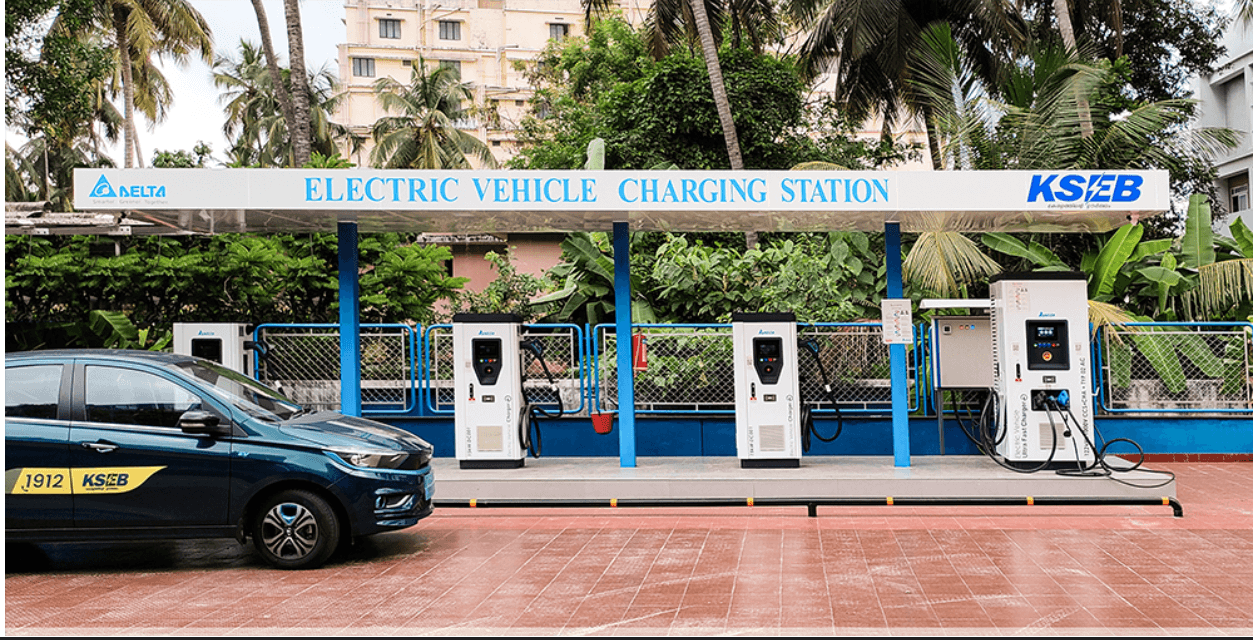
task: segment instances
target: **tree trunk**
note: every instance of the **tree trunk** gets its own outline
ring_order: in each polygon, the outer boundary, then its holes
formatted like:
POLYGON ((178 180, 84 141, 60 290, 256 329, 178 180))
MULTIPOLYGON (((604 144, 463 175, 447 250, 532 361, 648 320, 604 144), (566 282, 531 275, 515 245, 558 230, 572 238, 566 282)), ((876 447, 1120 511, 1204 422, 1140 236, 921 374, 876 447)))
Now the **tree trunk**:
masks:
POLYGON ((289 44, 289 57, 293 110, 296 124, 294 128, 288 127, 292 145, 294 167, 301 167, 309 161, 311 153, 310 133, 311 127, 310 118, 309 95, 305 65, 301 23, 298 0, 284 0, 289 44))
POLYGON ((714 42, 705 6, 703 0, 688 0, 700 39, 716 107, 726 143, 732 170, 740 170, 744 169, 736 128, 732 115, 720 67, 716 44, 714 42))
POLYGON ((262 0, 252 0, 260 31, 262 45, 275 94, 280 104, 290 143, 296 128, 296 117, 291 95, 287 86, 283 81, 274 51, 270 29, 262 0))
POLYGON ((129 11, 123 7, 115 5, 113 11, 113 19, 122 75, 124 110, 124 168, 130 168, 134 166, 135 131, 134 124, 134 93, 132 69, 126 26, 129 11))
MULTIPOLYGON (((1053 0, 1054 10, 1057 17, 1059 30, 1064 44, 1068 52, 1073 55, 1077 53, 1077 43, 1071 19, 1069 4, 1068 0, 1053 0)), ((1085 96, 1077 94, 1076 99, 1080 116, 1081 136, 1086 139, 1091 138, 1094 134, 1089 103, 1085 96)))

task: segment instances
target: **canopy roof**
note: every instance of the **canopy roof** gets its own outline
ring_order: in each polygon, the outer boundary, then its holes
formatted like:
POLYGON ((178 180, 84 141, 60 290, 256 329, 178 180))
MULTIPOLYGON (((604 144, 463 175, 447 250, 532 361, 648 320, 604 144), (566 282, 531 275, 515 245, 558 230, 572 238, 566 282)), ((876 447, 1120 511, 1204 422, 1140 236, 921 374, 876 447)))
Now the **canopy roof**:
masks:
POLYGON ((361 232, 384 231, 478 233, 609 231, 614 222, 629 222, 633 230, 714 231, 770 231, 883 230, 885 223, 899 223, 902 231, 994 231, 1101 232, 1169 209, 1169 180, 1166 172, 1035 172, 1023 171, 965 172, 697 171, 467 171, 236 169, 76 169, 74 206, 80 211, 123 213, 176 233, 333 231, 339 221, 357 221, 361 232))

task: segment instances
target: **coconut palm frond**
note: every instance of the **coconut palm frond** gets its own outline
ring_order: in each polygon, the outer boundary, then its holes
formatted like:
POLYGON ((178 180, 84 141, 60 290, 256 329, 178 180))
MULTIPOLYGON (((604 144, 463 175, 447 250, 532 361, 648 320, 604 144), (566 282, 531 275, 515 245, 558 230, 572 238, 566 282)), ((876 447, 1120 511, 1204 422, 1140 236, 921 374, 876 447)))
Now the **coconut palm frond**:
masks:
POLYGON ((959 233, 952 231, 921 232, 902 265, 903 273, 906 280, 929 291, 945 296, 958 294, 961 284, 975 282, 1000 271, 1000 266, 980 250, 976 243, 959 233))
POLYGON ((1203 265, 1198 268, 1198 281, 1195 289, 1185 294, 1185 304, 1200 315, 1229 309, 1249 300, 1253 300, 1253 258, 1226 260, 1203 265))

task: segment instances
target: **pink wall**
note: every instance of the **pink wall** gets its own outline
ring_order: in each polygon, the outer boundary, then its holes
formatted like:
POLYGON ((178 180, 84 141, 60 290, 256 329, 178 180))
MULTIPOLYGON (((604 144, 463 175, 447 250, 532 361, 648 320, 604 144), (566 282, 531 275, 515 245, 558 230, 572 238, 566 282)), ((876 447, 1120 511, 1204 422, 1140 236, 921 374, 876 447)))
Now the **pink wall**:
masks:
POLYGON ((488 252, 504 253, 507 247, 513 249, 512 262, 518 272, 539 276, 546 270, 559 263, 561 254, 560 244, 565 234, 511 234, 507 236, 507 245, 495 244, 453 244, 447 245, 453 254, 453 276, 470 278, 464 289, 471 291, 481 291, 496 278, 496 269, 484 258, 488 252))

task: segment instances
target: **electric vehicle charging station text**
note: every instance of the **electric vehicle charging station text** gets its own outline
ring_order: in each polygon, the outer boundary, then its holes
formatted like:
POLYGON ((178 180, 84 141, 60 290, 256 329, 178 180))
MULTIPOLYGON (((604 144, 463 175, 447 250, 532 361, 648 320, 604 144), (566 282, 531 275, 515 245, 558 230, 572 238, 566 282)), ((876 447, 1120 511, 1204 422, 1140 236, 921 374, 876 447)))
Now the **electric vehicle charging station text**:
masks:
POLYGON ((993 419, 1001 422, 995 434, 996 453, 1009 463, 1094 462, 1093 435, 1092 371, 1086 276, 1080 273, 1043 272, 994 276, 990 283, 993 372, 993 419))
POLYGON ((794 313, 736 313, 732 316, 733 350, 735 369, 737 455, 743 468, 799 467, 801 454, 800 427, 801 410, 797 361, 797 328, 794 313))
POLYGON ((519 346, 521 318, 513 314, 455 314, 452 321, 453 334, 456 456, 461 468, 514 468, 524 466, 526 451, 524 440, 528 417, 523 397, 519 346))
POLYGON ((247 376, 252 376, 255 368, 251 352, 248 325, 244 323, 173 323, 173 353, 200 357, 220 364, 247 376))

